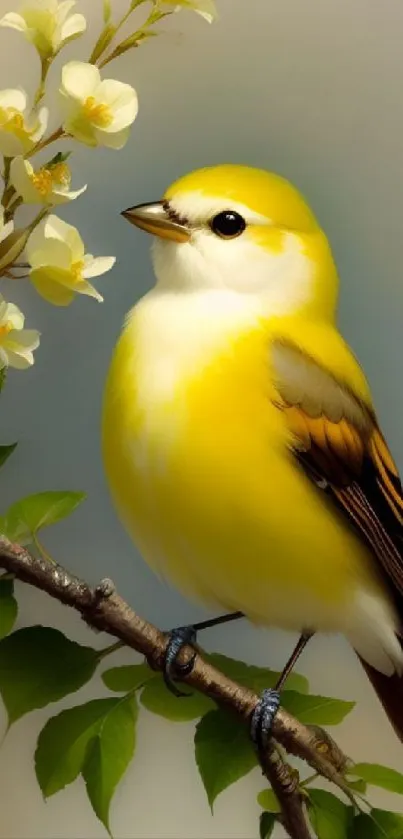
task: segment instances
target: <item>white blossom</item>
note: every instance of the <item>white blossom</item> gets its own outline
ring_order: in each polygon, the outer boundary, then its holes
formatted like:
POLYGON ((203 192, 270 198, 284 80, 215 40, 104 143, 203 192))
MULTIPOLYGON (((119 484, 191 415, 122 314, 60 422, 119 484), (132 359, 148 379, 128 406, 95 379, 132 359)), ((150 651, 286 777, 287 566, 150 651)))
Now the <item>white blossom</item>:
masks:
POLYGON ((18 307, 15 304, 7 302, 0 294, 0 369, 9 366, 18 369, 25 369, 34 363, 33 351, 39 346, 40 336, 39 331, 32 329, 24 329, 24 316, 18 307))
POLYGON ((41 139, 47 127, 48 117, 48 109, 44 107, 37 112, 28 113, 27 95, 22 89, 6 89, 0 91, 0 154, 9 157, 25 154, 41 139))
POLYGON ((78 230, 54 215, 50 215, 34 230, 28 241, 26 249, 27 258, 30 265, 30 278, 38 293, 49 302, 55 305, 65 306, 70 304, 77 293, 93 297, 102 302, 102 297, 88 280, 102 274, 111 269, 115 262, 115 257, 94 257, 90 254, 85 254, 84 245, 78 230))
POLYGON ((86 20, 82 14, 69 14, 75 4, 75 0, 64 0, 60 2, 56 0, 32 0, 23 5, 19 12, 9 12, 0 19, 0 26, 12 28, 22 33, 35 47, 42 58, 47 59, 57 54, 64 44, 80 36, 86 30, 86 20))
POLYGON ((71 61, 62 68, 61 105, 64 116, 63 130, 89 146, 103 146, 116 149, 122 148, 128 139, 130 127, 136 117, 138 110, 137 94, 130 85, 111 79, 101 80, 99 69, 94 65, 85 62, 71 61))
POLYGON ((31 163, 19 155, 12 160, 10 168, 10 181, 16 192, 26 204, 38 204, 58 205, 75 199, 86 190, 86 185, 80 189, 71 191, 69 188, 71 179, 71 171, 65 162, 59 162, 42 167, 35 171, 31 163))

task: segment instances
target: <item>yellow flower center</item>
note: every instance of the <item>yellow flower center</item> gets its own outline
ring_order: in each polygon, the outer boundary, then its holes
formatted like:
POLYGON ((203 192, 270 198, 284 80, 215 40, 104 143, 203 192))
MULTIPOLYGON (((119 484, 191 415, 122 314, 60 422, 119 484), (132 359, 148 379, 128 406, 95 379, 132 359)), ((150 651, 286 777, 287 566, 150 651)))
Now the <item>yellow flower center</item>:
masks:
POLYGON ((51 172, 44 168, 35 173, 31 174, 31 179, 34 186, 43 197, 47 196, 52 190, 53 183, 52 178, 51 172))
POLYGON ((13 108, 0 108, 0 124, 3 130, 13 133, 17 136, 26 136, 28 133, 24 123, 24 116, 13 108))
POLYGON ((93 96, 88 96, 83 105, 83 110, 86 118, 96 126, 100 128, 108 127, 111 123, 113 118, 112 114, 108 106, 102 103, 97 103, 93 96))
POLYGON ((78 283, 76 282, 80 282, 82 279, 82 272, 84 265, 84 264, 83 260, 79 260, 74 263, 72 263, 71 268, 71 273, 73 278, 73 282, 78 283))
POLYGON ((71 178, 71 173, 68 165, 62 162, 52 166, 51 171, 51 175, 52 179, 55 184, 60 185, 67 188, 70 186, 71 178))
POLYGON ((51 192, 54 185, 60 186, 68 188, 71 180, 71 174, 68 166, 64 163, 60 163, 48 169, 44 167, 31 175, 31 181, 42 197, 47 197, 51 192))
POLYGON ((12 331, 13 327, 12 323, 9 321, 4 324, 0 326, 0 341, 8 335, 10 331, 12 331))

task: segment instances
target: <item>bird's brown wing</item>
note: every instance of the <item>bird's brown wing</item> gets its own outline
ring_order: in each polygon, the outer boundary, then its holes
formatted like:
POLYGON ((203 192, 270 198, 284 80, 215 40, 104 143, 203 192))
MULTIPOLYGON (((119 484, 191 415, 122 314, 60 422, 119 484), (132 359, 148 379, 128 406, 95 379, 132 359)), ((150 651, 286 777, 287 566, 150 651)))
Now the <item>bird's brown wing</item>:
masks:
POLYGON ((403 599, 403 492, 397 469, 371 408, 360 400, 343 382, 338 380, 315 360, 297 346, 289 342, 277 340, 271 348, 277 394, 276 404, 285 414, 292 437, 292 448, 304 470, 333 501, 369 544, 398 600, 403 599))
MULTIPOLYGON (((371 408, 365 404, 345 385, 294 344, 278 341, 273 346, 272 359, 276 381, 278 398, 275 403, 285 414, 292 437, 292 449, 306 473, 334 503, 367 542, 382 571, 396 605, 403 627, 403 492, 397 469, 371 408)), ((397 673, 390 677, 376 670, 361 658, 360 660, 398 736, 403 743, 403 677, 397 673)))

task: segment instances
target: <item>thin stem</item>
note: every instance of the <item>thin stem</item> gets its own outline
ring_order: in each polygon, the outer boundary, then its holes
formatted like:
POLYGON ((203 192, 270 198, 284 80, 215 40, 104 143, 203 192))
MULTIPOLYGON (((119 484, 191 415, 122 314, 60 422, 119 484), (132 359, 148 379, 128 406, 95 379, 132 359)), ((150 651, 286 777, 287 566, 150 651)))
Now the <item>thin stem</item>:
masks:
POLYGON ((103 68, 112 61, 129 50, 135 48, 145 37, 146 30, 153 25, 174 12, 170 11, 160 12, 155 6, 153 8, 143 25, 130 36, 130 45, 126 44, 125 40, 116 46, 111 53, 102 60, 99 64, 99 68, 103 68))
POLYGON ((5 207, 9 199, 10 193, 9 183, 11 162, 12 158, 8 157, 4 157, 4 169, 2 175, 4 182, 3 193, 1 200, 1 204, 5 207))
POLYGON ((39 142, 26 154, 26 158, 32 157, 35 154, 52 143, 60 139, 68 136, 68 134, 64 131, 63 126, 59 126, 59 128, 57 129, 45 139, 39 142))
POLYGON ((144 0, 137 0, 137 3, 131 3, 128 10, 122 17, 116 25, 115 31, 115 35, 123 26, 129 18, 132 13, 136 9, 146 1, 144 0))
POLYGON ((34 108, 38 105, 45 93, 45 87, 47 75, 52 62, 52 58, 41 58, 41 76, 40 83, 36 92, 34 100, 34 108))
MULTIPOLYGON (((138 2, 129 4, 129 7, 122 17, 115 25, 111 24, 107 24, 102 31, 93 49, 88 62, 96 65, 103 54, 104 54, 116 36, 117 33, 127 21, 134 10, 146 0, 138 0, 138 2)), ((99 66, 103 66, 102 62, 99 66)))
POLYGON ((307 786, 314 781, 319 777, 319 773, 315 772, 302 781, 300 781, 300 787, 302 788, 307 786))
POLYGON ((98 660, 102 660, 114 652, 126 646, 124 642, 122 641, 117 641, 117 642, 103 649, 98 652, 98 660))
POLYGON ((49 213, 50 209, 49 207, 46 207, 41 210, 28 227, 31 233, 48 213, 49 213))

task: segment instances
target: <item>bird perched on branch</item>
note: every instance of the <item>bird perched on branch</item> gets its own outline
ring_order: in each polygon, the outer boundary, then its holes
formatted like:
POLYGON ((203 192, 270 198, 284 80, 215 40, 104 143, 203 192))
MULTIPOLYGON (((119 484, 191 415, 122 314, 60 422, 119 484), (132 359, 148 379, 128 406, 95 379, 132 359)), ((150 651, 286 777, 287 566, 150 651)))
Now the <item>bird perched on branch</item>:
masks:
MULTIPOLYGON (((147 563, 189 596, 246 617, 257 623, 300 632, 302 637, 279 686, 310 636, 316 631, 344 633, 359 656, 399 737, 403 740, 403 528, 403 495, 397 469, 380 430, 365 375, 334 324, 339 280, 327 238, 302 196, 289 182, 274 174, 242 166, 222 165, 192 172, 171 185, 160 202, 135 206, 122 213, 132 224, 154 235, 153 261, 157 284, 129 312, 110 367, 104 403, 103 444, 106 471, 118 511, 147 563)), ((266 691, 251 722, 256 742, 267 736, 280 698, 275 691, 266 691)), ((178 674, 174 661, 182 643, 194 639, 193 627, 172 634, 167 656, 167 675, 178 674)))

